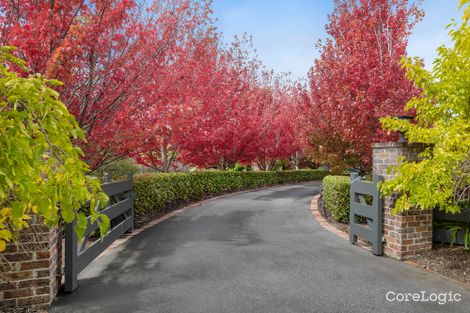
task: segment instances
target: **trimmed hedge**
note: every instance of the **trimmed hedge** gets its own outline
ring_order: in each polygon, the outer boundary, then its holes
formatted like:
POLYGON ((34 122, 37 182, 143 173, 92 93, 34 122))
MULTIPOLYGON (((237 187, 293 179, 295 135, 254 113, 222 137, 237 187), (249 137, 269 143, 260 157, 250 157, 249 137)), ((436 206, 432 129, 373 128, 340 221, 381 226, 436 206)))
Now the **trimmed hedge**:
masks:
POLYGON ((323 190, 322 194, 323 198, 323 203, 336 222, 349 223, 350 203, 350 177, 346 176, 326 176, 323 180, 323 190))
POLYGON ((134 207, 137 216, 149 213, 166 213, 170 207, 176 204, 193 200, 202 199, 209 196, 232 191, 297 182, 320 180, 329 173, 323 170, 298 170, 296 171, 270 171, 264 172, 258 171, 240 172, 218 171, 212 171, 188 173, 163 173, 145 174, 136 176, 134 180, 134 192, 136 196, 134 207))

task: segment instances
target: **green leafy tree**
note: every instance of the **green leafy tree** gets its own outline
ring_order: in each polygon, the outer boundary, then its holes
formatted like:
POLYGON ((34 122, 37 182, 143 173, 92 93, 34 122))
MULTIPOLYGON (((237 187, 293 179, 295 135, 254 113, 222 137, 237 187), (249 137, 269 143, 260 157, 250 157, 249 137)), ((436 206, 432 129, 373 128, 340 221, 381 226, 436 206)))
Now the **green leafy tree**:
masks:
POLYGON ((76 232, 82 236, 87 226, 86 216, 78 210, 83 205, 88 204, 97 210, 91 210, 93 222, 98 220, 102 234, 106 233, 109 221, 106 217, 98 212, 98 207, 107 203, 107 196, 101 191, 99 181, 84 174, 89 168, 80 158, 83 152, 73 143, 79 140, 85 141, 84 135, 74 118, 59 99, 59 94, 50 87, 61 85, 58 81, 45 79, 39 75, 31 75, 27 77, 21 77, 16 72, 29 73, 24 62, 10 54, 14 47, 0 47, 0 251, 4 250, 7 243, 16 239, 19 231, 28 227, 31 219, 35 218, 51 227, 58 224, 61 219, 69 223, 77 216, 76 232))
POLYGON ((466 7, 460 24, 456 22, 448 26, 449 34, 453 41, 453 47, 442 46, 438 48, 438 56, 434 63, 434 69, 430 72, 424 69, 419 59, 406 59, 404 63, 409 77, 422 91, 420 96, 413 99, 407 103, 406 109, 416 111, 416 118, 414 122, 409 122, 389 117, 381 120, 385 129, 404 132, 410 142, 418 142, 427 144, 428 148, 420 155, 420 162, 408 162, 404 159, 396 166, 389 169, 396 175, 394 179, 386 181, 380 188, 385 195, 398 194, 395 210, 396 213, 408 210, 411 208, 430 209, 437 207, 450 212, 458 212, 464 201, 468 201, 470 190, 470 29, 469 21, 470 15, 469 0, 461 0, 461 8, 466 7))

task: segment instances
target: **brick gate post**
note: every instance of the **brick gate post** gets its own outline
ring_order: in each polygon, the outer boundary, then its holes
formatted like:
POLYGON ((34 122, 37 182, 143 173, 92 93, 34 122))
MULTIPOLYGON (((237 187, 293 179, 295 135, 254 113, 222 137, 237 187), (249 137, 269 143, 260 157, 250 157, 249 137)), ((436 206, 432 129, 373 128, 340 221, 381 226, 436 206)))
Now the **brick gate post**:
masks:
MULTIPOLYGON (((396 194, 384 199, 384 253, 389 256, 401 260, 408 259, 421 252, 428 250, 432 248, 432 210, 411 210, 405 213, 393 215, 389 214, 395 205, 396 194)), ((404 157, 410 161, 414 161, 418 160, 418 154, 425 150, 425 145, 421 144, 402 142, 394 142, 392 143, 378 143, 373 145, 373 168, 374 174, 383 176, 385 180, 393 178, 393 173, 387 174, 387 170, 390 165, 396 165, 399 158, 404 157)))
POLYGON ((0 253, 0 312, 18 309, 18 308, 47 309, 54 299, 60 287, 61 277, 60 272, 62 263, 61 242, 61 233, 60 228, 56 228, 49 230, 46 226, 38 224, 33 224, 30 228, 22 232, 20 235, 18 244, 9 244, 4 252, 0 253))

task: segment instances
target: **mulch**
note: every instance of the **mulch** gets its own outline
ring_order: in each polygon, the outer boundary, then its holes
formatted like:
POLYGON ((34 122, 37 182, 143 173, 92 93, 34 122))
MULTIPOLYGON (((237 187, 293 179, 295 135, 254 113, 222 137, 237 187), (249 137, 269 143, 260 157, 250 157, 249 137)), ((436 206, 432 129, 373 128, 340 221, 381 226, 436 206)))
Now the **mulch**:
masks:
POLYGON ((421 253, 412 259, 410 259, 420 267, 428 271, 434 272, 457 281, 467 284, 470 284, 470 250, 465 250, 463 246, 456 246, 450 247, 449 245, 435 244, 432 250, 421 253))

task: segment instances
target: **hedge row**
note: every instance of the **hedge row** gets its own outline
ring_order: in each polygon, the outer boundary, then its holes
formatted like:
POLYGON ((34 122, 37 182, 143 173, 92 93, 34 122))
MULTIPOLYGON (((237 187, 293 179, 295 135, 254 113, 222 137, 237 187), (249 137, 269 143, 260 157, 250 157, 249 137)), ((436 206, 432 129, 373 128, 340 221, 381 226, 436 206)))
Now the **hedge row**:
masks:
POLYGON ((213 171, 189 173, 167 173, 145 174, 136 176, 134 180, 134 192, 136 196, 134 206, 136 215, 143 215, 149 213, 165 213, 169 207, 175 204, 204 198, 213 195, 228 192, 246 189, 290 183, 320 180, 328 174, 323 170, 298 170, 296 171, 278 171, 264 172, 258 171, 244 172, 213 171))
POLYGON ((323 180, 323 190, 322 194, 323 198, 323 203, 336 222, 349 223, 350 203, 350 177, 346 176, 326 176, 323 180))

